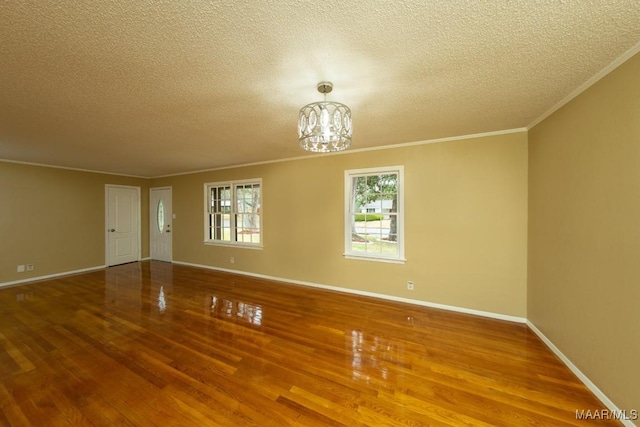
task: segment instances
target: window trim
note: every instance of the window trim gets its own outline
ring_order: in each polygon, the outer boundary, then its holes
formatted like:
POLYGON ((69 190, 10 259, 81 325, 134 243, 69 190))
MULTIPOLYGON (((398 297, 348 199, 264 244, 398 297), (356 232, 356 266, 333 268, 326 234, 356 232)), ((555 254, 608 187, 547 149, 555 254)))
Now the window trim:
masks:
POLYGON ((388 166, 368 168, 345 170, 344 175, 344 251, 343 256, 347 259, 403 264, 407 261, 405 257, 404 246, 405 239, 404 222, 404 165, 397 165, 395 166, 388 166), (364 253, 359 253, 351 251, 351 238, 352 234, 351 223, 351 216, 355 213, 352 212, 351 195, 353 177, 383 174, 397 173, 398 177, 397 208, 397 222, 398 252, 398 256, 387 256, 382 254, 364 253))
MULTIPOLYGON (((262 207, 263 209, 263 185, 262 178, 255 178, 253 179, 233 180, 204 183, 204 238, 203 243, 207 245, 233 247, 249 249, 263 249, 264 245, 263 220, 262 207), (261 211, 259 215, 260 243, 256 243, 233 241, 216 240, 209 238, 210 227, 209 223, 211 213, 209 212, 210 206, 210 196, 212 187, 218 187, 227 186, 231 188, 232 199, 231 200, 231 206, 237 209, 236 196, 236 187, 240 185, 245 185, 248 184, 258 184, 260 189, 260 205, 261 211)), ((232 215, 238 212, 232 211, 229 213, 232 215)))

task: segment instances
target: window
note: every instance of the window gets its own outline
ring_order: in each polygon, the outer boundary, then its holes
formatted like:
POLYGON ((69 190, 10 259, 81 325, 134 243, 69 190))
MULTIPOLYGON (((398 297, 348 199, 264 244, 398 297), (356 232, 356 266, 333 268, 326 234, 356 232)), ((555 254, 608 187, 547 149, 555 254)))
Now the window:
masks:
POLYGON ((262 213, 261 208, 261 178, 252 180, 205 184, 205 243, 235 245, 253 247, 262 247, 261 226, 262 213))
POLYGON ((345 171, 345 257, 350 258, 367 259, 392 262, 404 262, 403 201, 403 166, 381 168, 352 170, 345 171))
POLYGON ((159 198, 158 201, 156 215, 156 224, 158 233, 163 234, 164 230, 165 219, 164 210, 164 204, 162 198, 159 198))

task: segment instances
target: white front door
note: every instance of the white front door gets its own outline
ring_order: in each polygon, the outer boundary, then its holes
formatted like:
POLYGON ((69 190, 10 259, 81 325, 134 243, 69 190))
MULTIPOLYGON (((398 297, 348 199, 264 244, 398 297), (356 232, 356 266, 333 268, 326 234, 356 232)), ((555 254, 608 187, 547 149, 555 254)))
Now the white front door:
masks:
POLYGON ((172 220, 172 190, 169 186, 168 188, 150 188, 150 255, 151 259, 169 262, 172 262, 172 230, 171 226, 172 220))
POLYGON ((107 203, 106 210, 106 265, 111 266, 140 260, 140 236, 139 197, 140 189, 137 187, 116 186, 106 185, 106 199, 107 203))

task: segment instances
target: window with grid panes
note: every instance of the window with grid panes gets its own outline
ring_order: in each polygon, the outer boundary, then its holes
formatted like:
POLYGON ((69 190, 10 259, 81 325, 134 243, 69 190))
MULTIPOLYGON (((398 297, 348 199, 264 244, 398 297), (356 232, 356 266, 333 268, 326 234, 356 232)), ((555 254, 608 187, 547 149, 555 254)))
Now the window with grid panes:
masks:
POLYGON ((262 246, 261 229, 262 231, 261 192, 262 183, 261 179, 247 180, 205 184, 205 243, 258 247, 262 246))
POLYGON ((378 261, 397 262, 405 262, 404 253, 403 194, 403 166, 351 170, 345 171, 345 257, 350 258, 365 259, 378 261))

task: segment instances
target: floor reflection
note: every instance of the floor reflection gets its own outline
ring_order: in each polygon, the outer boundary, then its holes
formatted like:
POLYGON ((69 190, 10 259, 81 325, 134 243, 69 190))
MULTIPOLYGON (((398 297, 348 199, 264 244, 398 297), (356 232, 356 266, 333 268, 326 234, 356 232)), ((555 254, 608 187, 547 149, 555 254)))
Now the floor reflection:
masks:
POLYGON ((140 315, 142 310, 142 263, 133 263, 120 266, 110 267, 105 270, 105 308, 110 309, 120 309, 125 310, 131 314, 136 314, 140 315))
POLYGON ((171 305, 174 285, 172 265, 167 263, 152 261, 148 264, 140 263, 127 264, 106 268, 105 273, 105 307, 108 311, 125 313, 129 316, 138 317, 143 313, 161 315, 163 319, 167 320, 167 316, 171 311, 171 305))
POLYGON ((166 310, 166 305, 167 307, 164 291, 164 286, 161 286, 160 289, 158 296, 158 309, 160 313, 164 313, 166 310))
POLYGON ((216 315, 219 317, 226 317, 230 319, 237 319, 259 327, 262 323, 262 317, 263 313, 262 306, 255 304, 251 304, 240 301, 235 301, 225 297, 220 298, 216 295, 211 295, 211 313, 216 315))
POLYGON ((34 300, 34 296, 33 292, 27 292, 23 293, 17 293, 15 297, 17 302, 31 301, 34 300))
POLYGON ((150 303, 154 305, 151 310, 163 315, 163 318, 171 312, 170 308, 173 292, 173 269, 171 264, 158 261, 152 261, 150 265, 150 275, 149 298, 150 303))
POLYGON ((378 380, 390 380, 389 365, 396 365, 401 364, 404 359, 404 346, 399 342, 372 334, 368 334, 362 331, 352 330, 350 334, 345 335, 347 342, 346 344, 352 355, 351 361, 352 379, 368 383, 378 380))

